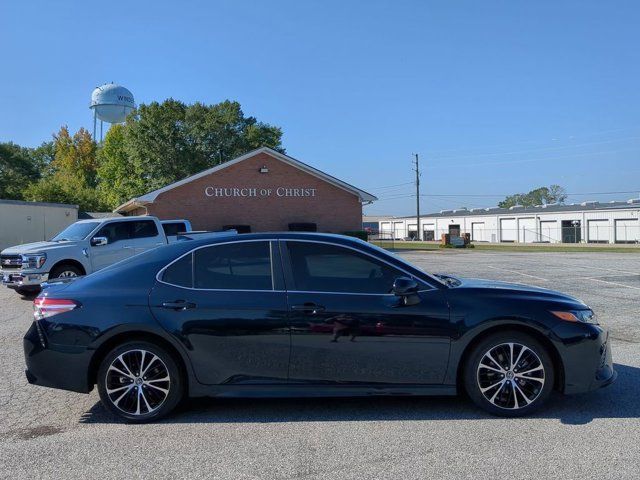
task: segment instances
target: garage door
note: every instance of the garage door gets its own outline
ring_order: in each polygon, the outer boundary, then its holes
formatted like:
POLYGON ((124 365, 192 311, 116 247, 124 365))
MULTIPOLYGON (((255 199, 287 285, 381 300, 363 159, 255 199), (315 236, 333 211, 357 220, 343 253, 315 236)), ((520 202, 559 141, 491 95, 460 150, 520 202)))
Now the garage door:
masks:
POLYGON ((394 239, 403 239, 406 235, 406 230, 403 222, 394 222, 394 239))
POLYGON ((435 240, 435 225, 433 224, 424 224, 423 227, 423 239, 428 241, 432 241, 435 240))
POLYGON ((609 243, 609 220, 588 220, 588 234, 587 241, 590 243, 609 243))
POLYGON ((485 222, 472 222, 471 227, 472 227, 471 236, 472 241, 487 241, 485 227, 485 222))
POLYGON ((391 222, 381 222, 380 225, 380 238, 383 239, 391 239, 393 236, 392 226, 391 222))
POLYGON ((548 221, 540 221, 540 241, 543 242, 555 243, 559 241, 557 227, 557 221, 548 221))
POLYGON ((636 243, 640 242, 640 226, 637 219, 625 219, 621 220, 615 220, 615 239, 616 243, 636 243))
POLYGON ((524 218, 518 219, 518 237, 520 242, 529 243, 537 242, 536 222, 535 218, 524 218))
POLYGON ((500 242, 514 242, 518 239, 517 230, 517 224, 516 219, 500 219, 500 242))

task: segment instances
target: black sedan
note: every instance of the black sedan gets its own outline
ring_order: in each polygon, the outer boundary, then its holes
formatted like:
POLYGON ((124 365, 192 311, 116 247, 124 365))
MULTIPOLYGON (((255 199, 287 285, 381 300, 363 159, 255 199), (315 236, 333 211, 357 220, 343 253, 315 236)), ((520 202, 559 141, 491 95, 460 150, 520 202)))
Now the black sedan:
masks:
POLYGON ((599 324, 593 312, 581 301, 555 291, 506 283, 462 279, 428 274, 390 253, 358 239, 329 234, 277 233, 221 236, 160 247, 72 282, 49 286, 34 302, 35 320, 23 340, 29 383, 87 393, 97 384, 101 400, 110 411, 132 422, 154 421, 170 412, 186 396, 272 396, 451 395, 464 391, 476 404, 494 414, 509 416, 526 415, 542 405, 554 389, 566 393, 586 392, 609 384, 615 379, 607 330, 599 324))

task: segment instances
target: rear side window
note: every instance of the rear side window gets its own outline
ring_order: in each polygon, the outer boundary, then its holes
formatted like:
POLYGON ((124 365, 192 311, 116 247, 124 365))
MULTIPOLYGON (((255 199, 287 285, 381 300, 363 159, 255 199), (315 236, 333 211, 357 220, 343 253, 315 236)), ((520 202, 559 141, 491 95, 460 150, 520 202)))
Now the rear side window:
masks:
POLYGON ((215 245, 194 251, 194 288, 211 289, 258 290, 273 290, 270 248, 269 242, 244 242, 215 245))
POLYGON ((175 236, 181 233, 187 232, 186 224, 183 222, 175 222, 171 223, 164 223, 162 224, 165 235, 170 236, 175 236))
POLYGON ((170 284, 189 288, 193 288, 193 254, 188 254, 167 267, 162 276, 162 281, 170 284))
POLYGON ((142 221, 137 221, 131 222, 131 238, 143 238, 154 237, 158 235, 158 231, 155 222, 150 220, 146 220, 142 221))

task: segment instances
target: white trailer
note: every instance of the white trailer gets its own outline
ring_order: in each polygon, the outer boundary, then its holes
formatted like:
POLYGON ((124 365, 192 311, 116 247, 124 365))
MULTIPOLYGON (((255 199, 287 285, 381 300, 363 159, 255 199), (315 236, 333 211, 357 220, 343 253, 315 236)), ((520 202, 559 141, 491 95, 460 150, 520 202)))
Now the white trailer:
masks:
POLYGON ((71 224, 78 220, 78 206, 74 205, 8 200, 0 200, 0 250, 14 245, 47 240, 71 224))

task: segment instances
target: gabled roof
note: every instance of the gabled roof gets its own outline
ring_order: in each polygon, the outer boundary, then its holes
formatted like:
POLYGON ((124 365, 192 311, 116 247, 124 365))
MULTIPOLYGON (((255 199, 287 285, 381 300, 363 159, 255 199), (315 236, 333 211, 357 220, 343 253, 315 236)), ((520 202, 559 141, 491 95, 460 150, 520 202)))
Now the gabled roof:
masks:
POLYGON ((125 212, 146 204, 153 203, 160 194, 186 184, 224 169, 253 157, 261 153, 265 153, 281 161, 301 170, 322 180, 357 196, 363 202, 372 202, 378 198, 371 194, 321 171, 294 158, 276 151, 268 147, 263 147, 249 152, 241 156, 161 188, 148 193, 137 198, 132 199, 116 208, 113 212, 125 212))

